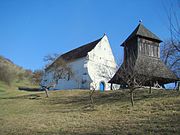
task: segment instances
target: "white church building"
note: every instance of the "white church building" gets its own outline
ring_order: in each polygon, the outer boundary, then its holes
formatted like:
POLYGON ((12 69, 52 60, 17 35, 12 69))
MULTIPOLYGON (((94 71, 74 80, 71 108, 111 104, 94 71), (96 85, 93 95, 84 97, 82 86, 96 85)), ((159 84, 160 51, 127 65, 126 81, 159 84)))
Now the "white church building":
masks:
MULTIPOLYGON (((117 69, 117 65, 109 43, 108 38, 105 34, 103 37, 94 41, 79 47, 61 55, 59 58, 63 58, 71 69, 73 74, 69 79, 64 78, 57 81, 55 86, 54 89, 64 90, 67 89, 92 89, 104 91, 105 90, 115 89, 118 88, 118 85, 114 85, 113 88, 108 82, 113 76, 116 73, 117 69)), ((48 85, 50 83, 54 81, 53 78, 53 69, 50 67, 45 69, 45 73, 44 75, 41 83, 44 85, 48 85)), ((56 62, 57 58, 54 62, 56 62)))

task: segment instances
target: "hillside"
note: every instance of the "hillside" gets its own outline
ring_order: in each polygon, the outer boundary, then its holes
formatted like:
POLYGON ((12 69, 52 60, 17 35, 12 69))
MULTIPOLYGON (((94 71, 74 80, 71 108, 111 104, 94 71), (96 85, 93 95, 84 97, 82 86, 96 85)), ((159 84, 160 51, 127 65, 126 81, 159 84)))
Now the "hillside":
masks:
MULTIPOLYGON (((29 87, 29 85, 31 86, 36 84, 37 86, 36 79, 38 78, 35 78, 36 72, 33 72, 30 70, 25 69, 15 64, 10 60, 0 55, 0 81, 2 81, 9 85, 16 83, 22 84, 22 83, 26 82, 27 86, 26 84, 25 86, 29 87)), ((37 69, 36 71, 38 71, 37 69)))
POLYGON ((89 106, 89 96, 88 91, 83 90, 51 91, 50 94, 50 98, 45 98, 45 94, 42 92, 32 92, 18 91, 16 86, 9 87, 0 81, 0 129, 0 134, 5 135, 24 134, 22 135, 31 134, 41 134, 45 135, 54 134, 56 135, 61 134, 78 134, 82 135, 87 134, 104 134, 108 135, 113 134, 161 134, 161 135, 168 134, 180 134, 180 93, 175 91, 153 90, 152 94, 148 94, 148 90, 142 89, 135 92, 135 106, 131 107, 128 90, 122 91, 96 92, 94 100, 95 102, 95 108, 93 111, 89 106))
POLYGON ((18 72, 22 70, 23 69, 19 66, 13 63, 11 60, 0 55, 0 63, 3 64, 7 65, 11 67, 18 72))

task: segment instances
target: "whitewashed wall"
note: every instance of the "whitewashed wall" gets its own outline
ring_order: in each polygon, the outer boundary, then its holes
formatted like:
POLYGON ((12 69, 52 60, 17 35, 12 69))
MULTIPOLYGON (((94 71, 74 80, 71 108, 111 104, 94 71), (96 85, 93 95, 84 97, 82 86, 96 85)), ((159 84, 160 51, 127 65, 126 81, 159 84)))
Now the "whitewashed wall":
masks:
MULTIPOLYGON (((89 87, 97 89, 98 91, 100 88, 100 83, 103 82, 105 83, 105 90, 110 90, 110 85, 108 82, 113 76, 115 73, 117 69, 117 65, 115 61, 114 54, 113 56, 112 50, 109 43, 107 36, 105 35, 102 39, 91 52, 88 53, 89 58, 88 65, 88 72, 90 76, 90 77, 93 81, 94 82, 90 84, 91 86, 89 87)), ((117 84, 116 86, 114 85, 115 88, 113 89, 117 89, 117 84)))
MULTIPOLYGON (((58 84, 56 85, 54 89, 81 89, 79 88, 89 89, 89 85, 84 85, 85 83, 82 85, 83 79, 83 74, 87 74, 87 76, 86 76, 88 80, 90 80, 87 72, 86 64, 87 62, 86 57, 82 58, 81 58, 74 61, 68 64, 68 66, 70 66, 72 70, 73 74, 70 78, 70 80, 64 79, 60 79, 58 80, 58 84)), ((53 72, 51 71, 47 72, 46 72, 43 78, 43 80, 47 80, 48 81, 44 81, 44 85, 48 85, 50 83, 54 81, 53 78, 53 72)))
MULTIPOLYGON (((110 85, 108 82, 113 76, 115 73, 117 69, 117 66, 111 49, 107 36, 105 35, 102 39, 96 46, 93 50, 88 53, 87 57, 77 59, 69 64, 70 68, 71 67, 73 74, 73 76, 69 79, 71 80, 61 79, 59 80, 57 85, 56 85, 55 89, 90 89, 94 88, 97 90, 99 90, 100 82, 104 82, 105 84, 105 90, 110 90, 110 85)), ((47 84, 53 81, 52 78, 52 71, 48 72, 46 72, 43 79, 48 81, 44 82, 47 84)), ((119 87, 115 86, 114 85, 114 89, 116 89, 119 87)))
MULTIPOLYGON (((87 61, 86 62, 86 57, 82 58, 81 58, 74 61, 70 63, 69 64, 70 68, 71 67, 73 74, 73 75, 70 79, 70 80, 61 79, 59 80, 57 86, 56 84, 56 89, 78 89, 85 88, 83 89, 88 89, 90 88, 86 85, 87 86, 82 86, 83 78, 83 74, 87 74, 88 76, 87 69, 85 66, 87 61)), ((88 77, 87 79, 89 79, 88 77)))

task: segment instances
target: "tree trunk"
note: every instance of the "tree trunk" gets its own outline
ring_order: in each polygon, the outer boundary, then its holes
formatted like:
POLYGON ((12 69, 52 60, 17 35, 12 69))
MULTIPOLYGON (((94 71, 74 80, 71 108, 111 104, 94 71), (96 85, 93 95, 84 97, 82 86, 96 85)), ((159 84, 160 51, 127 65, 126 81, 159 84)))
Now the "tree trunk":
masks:
POLYGON ((150 85, 149 90, 149 94, 153 93, 152 92, 152 89, 150 85))
POLYGON ((90 100, 93 108, 94 108, 94 104, 93 95, 95 91, 96 90, 92 90, 90 93, 90 100))
POLYGON ((134 105, 134 101, 133 94, 133 90, 130 91, 131 99, 131 104, 133 108, 134 105))
POLYGON ((177 84, 177 91, 180 91, 180 81, 178 81, 177 84))
POLYGON ((153 93, 152 92, 152 81, 150 81, 149 94, 153 93))
POLYGON ((49 97, 48 90, 46 87, 45 90, 46 97, 49 97))

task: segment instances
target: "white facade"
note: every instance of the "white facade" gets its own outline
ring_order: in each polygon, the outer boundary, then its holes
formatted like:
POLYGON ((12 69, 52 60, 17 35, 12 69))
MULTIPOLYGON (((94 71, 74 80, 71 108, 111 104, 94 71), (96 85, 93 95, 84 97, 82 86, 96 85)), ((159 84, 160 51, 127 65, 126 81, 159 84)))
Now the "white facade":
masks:
MULTIPOLYGON (((94 89, 99 90, 100 88, 100 83, 104 83, 104 89, 106 90, 110 90, 110 85, 108 82, 113 76, 116 73, 117 67, 109 42, 107 36, 105 35, 90 52, 88 52, 87 56, 75 60, 69 63, 68 63, 71 68, 73 75, 69 80, 65 79, 59 79, 57 85, 56 83, 55 89, 94 89)), ((53 71, 48 70, 45 74, 43 78, 42 82, 46 84, 43 85, 48 85, 48 83, 53 82, 52 78, 53 71)), ((117 84, 116 86, 113 86, 113 90, 114 89, 118 88, 117 84)))

